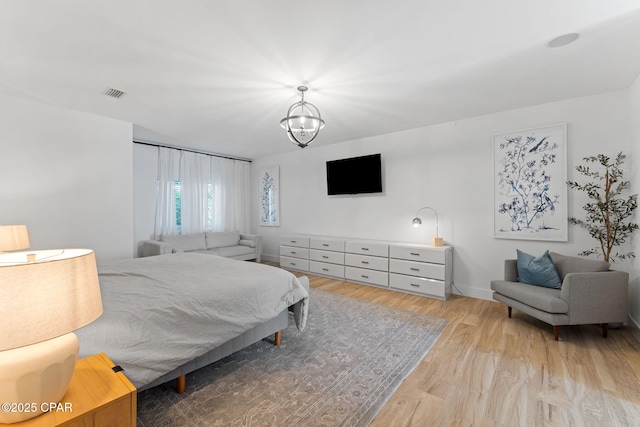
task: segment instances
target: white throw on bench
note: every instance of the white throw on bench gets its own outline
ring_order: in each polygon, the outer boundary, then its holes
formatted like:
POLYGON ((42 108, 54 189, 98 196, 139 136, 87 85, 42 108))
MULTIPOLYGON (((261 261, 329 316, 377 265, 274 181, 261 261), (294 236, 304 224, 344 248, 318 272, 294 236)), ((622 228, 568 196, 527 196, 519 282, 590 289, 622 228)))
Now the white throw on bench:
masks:
POLYGON ((224 257, 242 260, 255 260, 260 263, 261 249, 261 235, 239 233, 237 230, 231 232, 203 232, 190 234, 176 235, 164 235, 160 236, 160 240, 151 240, 143 241, 142 253, 143 257, 181 252, 193 252, 217 255, 224 257))

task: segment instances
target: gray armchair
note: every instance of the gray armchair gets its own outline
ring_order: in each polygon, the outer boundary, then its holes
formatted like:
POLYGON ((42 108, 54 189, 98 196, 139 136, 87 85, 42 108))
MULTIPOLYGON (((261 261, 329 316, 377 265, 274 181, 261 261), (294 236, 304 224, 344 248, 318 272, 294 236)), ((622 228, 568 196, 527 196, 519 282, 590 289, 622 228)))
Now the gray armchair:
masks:
POLYGON ((628 302, 628 273, 619 271, 609 270, 609 264, 601 261, 566 256, 551 252, 551 257, 563 283, 561 289, 546 288, 518 282, 517 260, 505 260, 504 280, 495 280, 490 283, 494 299, 507 305, 509 318, 514 308, 553 326, 555 341, 559 336, 559 327, 564 325, 603 324, 603 337, 607 337, 609 323, 622 323, 627 320, 628 302))

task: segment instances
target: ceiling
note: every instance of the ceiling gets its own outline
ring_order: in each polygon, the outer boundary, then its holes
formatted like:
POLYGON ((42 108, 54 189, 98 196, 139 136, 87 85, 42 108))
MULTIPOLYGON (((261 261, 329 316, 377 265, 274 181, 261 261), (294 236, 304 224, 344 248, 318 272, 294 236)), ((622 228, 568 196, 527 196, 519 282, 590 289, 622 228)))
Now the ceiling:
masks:
POLYGON ((0 93, 128 121, 134 124, 134 139, 253 159, 272 154, 298 150, 278 125, 290 104, 300 99, 295 88, 302 83, 310 87, 304 99, 318 106, 327 125, 309 148, 467 118, 505 110, 629 87, 640 72, 640 3, 634 0, 541 0, 524 2, 509 0, 396 0, 392 2, 364 0, 91 0, 1 0, 0 5, 0 93), (578 32, 581 38, 566 47, 552 49, 545 46, 552 38, 570 32, 578 32), (126 92, 119 100, 103 95, 108 87, 126 92))

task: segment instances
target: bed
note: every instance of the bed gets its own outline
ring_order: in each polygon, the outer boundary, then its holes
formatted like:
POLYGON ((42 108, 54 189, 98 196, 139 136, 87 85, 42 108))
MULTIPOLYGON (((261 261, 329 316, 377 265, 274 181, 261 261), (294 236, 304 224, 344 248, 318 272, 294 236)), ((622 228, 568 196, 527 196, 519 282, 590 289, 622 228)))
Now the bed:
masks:
POLYGON ((177 378, 179 392, 184 389, 184 375, 222 358, 244 347, 285 329, 288 325, 291 306, 298 329, 303 329, 306 323, 308 293, 300 280, 287 271, 267 265, 196 253, 177 253, 173 254, 126 260, 99 267, 98 271, 104 311, 99 319, 76 332, 80 342, 80 358, 104 352, 119 366, 123 368, 126 376, 140 391, 177 378))

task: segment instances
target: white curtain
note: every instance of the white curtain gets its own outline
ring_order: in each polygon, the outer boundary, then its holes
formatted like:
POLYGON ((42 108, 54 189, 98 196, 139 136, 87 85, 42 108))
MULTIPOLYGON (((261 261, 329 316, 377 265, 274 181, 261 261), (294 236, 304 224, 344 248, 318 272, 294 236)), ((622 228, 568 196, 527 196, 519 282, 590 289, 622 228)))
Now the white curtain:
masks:
POLYGON ((235 206, 234 219, 234 223, 237 229, 249 232, 250 228, 250 220, 251 188, 250 184, 251 178, 251 168, 249 162, 236 160, 234 163, 234 181, 233 190, 235 206))
POLYGON ((168 148, 161 147, 159 155, 158 193, 157 197, 155 233, 157 239, 160 234, 185 234, 206 231, 233 231, 248 232, 250 228, 250 162, 224 158, 168 148), (180 211, 176 209, 178 187, 180 192, 180 211))
POLYGON ((190 152, 183 151, 180 160, 181 204, 181 234, 187 234, 205 231, 209 229, 208 224, 208 191, 210 180, 210 160, 211 156, 190 152))
POLYGON ((160 235, 174 234, 178 233, 176 205, 176 182, 179 181, 179 169, 180 151, 159 147, 158 160, 158 182, 156 200, 156 205, 155 224, 154 231, 155 239, 159 239, 160 235))
POLYGON ((229 196, 233 194, 230 186, 233 182, 233 161, 228 159, 216 157, 211 158, 213 205, 215 208, 213 211, 211 227, 213 231, 223 231, 234 230, 235 224, 231 221, 230 208, 232 204, 229 196))

